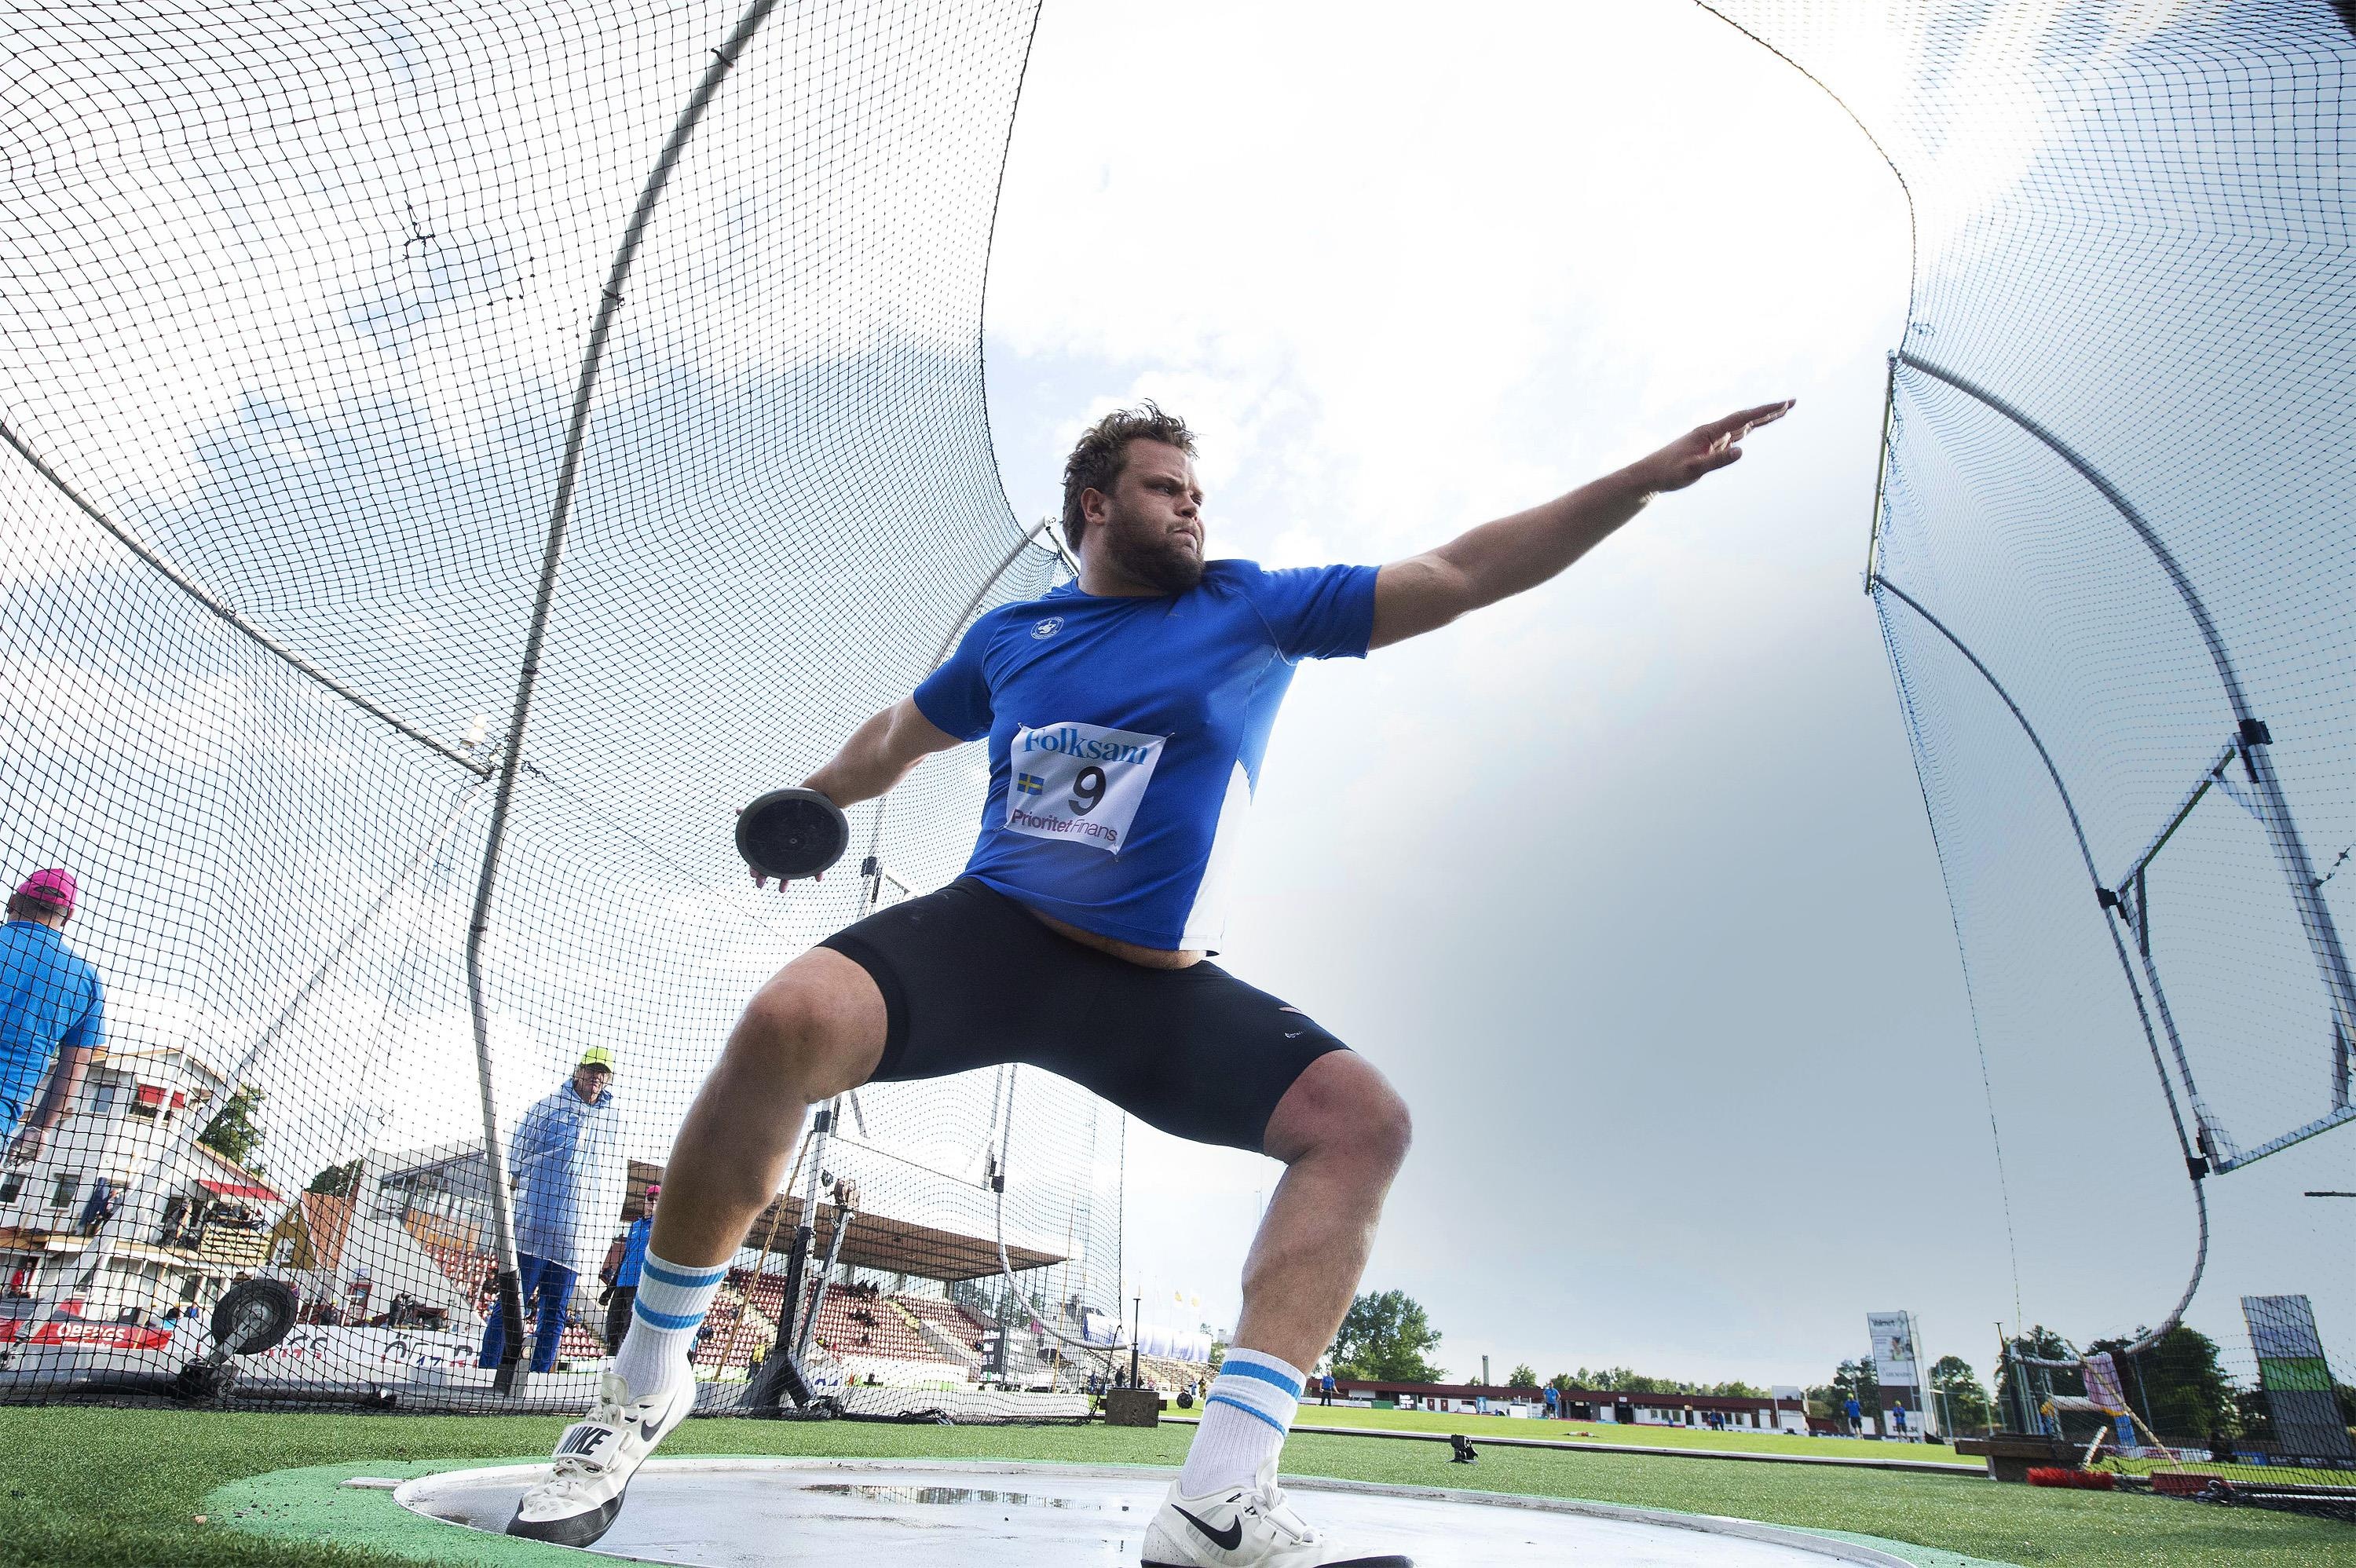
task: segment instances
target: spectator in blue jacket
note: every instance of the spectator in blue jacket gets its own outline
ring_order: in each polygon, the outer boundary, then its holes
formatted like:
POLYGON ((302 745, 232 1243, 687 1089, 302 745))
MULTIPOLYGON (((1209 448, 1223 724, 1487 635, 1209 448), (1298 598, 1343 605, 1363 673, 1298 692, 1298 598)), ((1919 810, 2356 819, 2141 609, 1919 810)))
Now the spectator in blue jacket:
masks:
POLYGON ((27 876, 6 902, 6 923, 0 927, 0 1140, 13 1135, 8 1158, 20 1163, 37 1158, 75 1095, 94 1054, 103 1042, 103 987, 94 968, 65 943, 60 932, 77 910, 78 888, 72 874, 63 869, 46 869, 27 876), (30 1102, 46 1073, 49 1083, 37 1106, 30 1102))
MULTIPOLYGON (((509 1143, 510 1182, 516 1191, 514 1223, 520 1286, 526 1317, 537 1316, 530 1370, 546 1372, 553 1368, 573 1283, 594 1264, 606 1233, 604 1218, 617 1208, 624 1170, 620 1116, 610 1087, 615 1061, 610 1049, 598 1046, 585 1050, 566 1083, 528 1110, 509 1143)), ((505 1348, 503 1315, 492 1307, 478 1362, 486 1368, 499 1365, 505 1348)))

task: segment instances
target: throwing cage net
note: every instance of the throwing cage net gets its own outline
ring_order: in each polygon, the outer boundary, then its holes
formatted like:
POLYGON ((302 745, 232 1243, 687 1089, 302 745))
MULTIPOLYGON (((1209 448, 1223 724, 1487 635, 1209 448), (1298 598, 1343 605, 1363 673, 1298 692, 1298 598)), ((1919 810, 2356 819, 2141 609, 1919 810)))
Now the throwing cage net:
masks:
POLYGON ((1711 0, 1710 7, 1813 76, 1872 134, 1910 193, 1917 252, 1907 331, 1890 362, 1886 437, 1867 581, 1881 624, 1949 891, 1998 1136, 2019 1321, 2051 1330, 2010 1339, 1997 1394, 2012 1423, 2078 1438, 2088 1410, 2113 1397, 2130 1467, 2167 1459, 2297 1486, 2356 1483, 2356 1106, 2350 1102, 2356 1005, 2348 946, 2356 929, 2356 251, 2351 251, 2356 50, 2348 7, 2291 3, 1850 5, 1711 0), (2103 1349, 2117 1365, 2115 1398, 2080 1372, 2103 1349))
MULTIPOLYGON (((1010 517, 989 444, 979 334, 996 187, 1034 15, 1030 3, 869 4, 113 0, 17 10, 8 17, 0 229, 0 871, 70 869, 81 897, 63 936, 103 984, 103 1043, 41 1137, 0 1173, 0 1398, 129 1392, 491 1408, 580 1405, 605 1351, 602 1274, 739 1010, 758 983, 824 933, 957 871, 986 784, 979 751, 937 759, 884 803, 853 810, 851 855, 822 882, 756 893, 731 843, 734 807, 816 767, 863 717, 904 696, 980 609, 1042 591, 1062 567, 1051 537, 1010 517), (610 1101, 590 1102, 573 1074, 591 1052, 611 1053, 610 1101)), ((814 1115, 787 1183, 733 1269, 697 1357, 712 1408, 1077 1414, 1119 1293, 1119 1118, 1060 1080, 1012 1071, 865 1090, 814 1115)), ((65 1083, 37 1063, 1 1094, 21 1135, 65 1083)))

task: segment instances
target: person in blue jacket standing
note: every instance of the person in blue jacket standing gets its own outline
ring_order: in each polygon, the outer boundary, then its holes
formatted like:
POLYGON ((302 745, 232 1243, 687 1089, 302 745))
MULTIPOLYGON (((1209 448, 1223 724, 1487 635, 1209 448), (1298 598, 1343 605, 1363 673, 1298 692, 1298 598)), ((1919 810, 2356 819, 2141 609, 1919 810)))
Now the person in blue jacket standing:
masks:
MULTIPOLYGON (((593 1264, 605 1233, 600 1218, 615 1209, 624 1168, 620 1116, 611 1087, 615 1061, 610 1049, 597 1045, 584 1051, 566 1083, 529 1109, 509 1143, 510 1180, 515 1189, 514 1223, 520 1287, 526 1316, 537 1315, 530 1369, 537 1373, 553 1370, 573 1284, 593 1264)), ((493 1306, 478 1360, 484 1368, 499 1366, 506 1348, 502 1314, 493 1306)))
POLYGON ((103 1039, 103 987, 96 970, 67 944, 60 933, 76 910, 79 888, 70 870, 46 868, 28 876, 7 901, 6 923, 0 927, 0 1141, 5 1141, 12 1163, 35 1160, 64 1115, 103 1039), (46 1073, 49 1083, 37 1105, 31 1102, 46 1073))
POLYGON ((607 1288, 603 1297, 607 1307, 604 1334, 609 1353, 617 1352, 629 1324, 653 1223, 653 1217, 661 1189, 659 1183, 649 1182, 644 1190, 642 1212, 611 1245, 600 1275, 607 1288))

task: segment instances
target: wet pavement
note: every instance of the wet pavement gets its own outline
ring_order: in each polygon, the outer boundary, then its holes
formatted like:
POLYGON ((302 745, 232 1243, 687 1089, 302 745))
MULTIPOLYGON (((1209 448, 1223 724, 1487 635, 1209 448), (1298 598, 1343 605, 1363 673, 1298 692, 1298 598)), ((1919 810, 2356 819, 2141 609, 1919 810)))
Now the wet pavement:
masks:
MULTIPOLYGON (((1141 1538, 1172 1478, 1171 1471, 971 1463, 656 1458, 635 1479, 625 1509, 594 1552, 629 1560, 712 1568, 814 1563, 842 1568, 1054 1568, 1060 1565, 1137 1563, 1141 1538)), ((1422 1568, 1568 1563, 1615 1568, 1820 1568, 1831 1562, 1903 1566, 1901 1559, 1866 1548, 1737 1520, 1714 1520, 1611 1507, 1307 1481, 1288 1485, 1297 1511, 1360 1553, 1407 1553, 1422 1568)), ((396 1495, 405 1507, 456 1524, 502 1531, 521 1489, 547 1472, 539 1466, 451 1472, 403 1486, 396 1495)))

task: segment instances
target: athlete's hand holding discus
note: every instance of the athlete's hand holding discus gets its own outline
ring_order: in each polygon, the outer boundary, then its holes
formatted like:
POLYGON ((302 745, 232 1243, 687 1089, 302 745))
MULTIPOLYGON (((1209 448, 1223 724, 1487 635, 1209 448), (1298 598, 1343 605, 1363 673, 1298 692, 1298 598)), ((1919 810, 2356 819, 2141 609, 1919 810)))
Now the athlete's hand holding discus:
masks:
POLYGON ((781 893, 795 880, 819 880, 847 848, 850 831, 842 808, 889 793, 925 756, 959 743, 927 720, 912 699, 904 699, 862 724, 832 760, 798 786, 768 792, 740 810, 735 829, 736 845, 756 888, 766 888, 773 879, 781 893))
POLYGON ((735 829, 736 847, 749 867, 755 888, 764 888, 773 877, 781 891, 795 879, 819 880, 847 847, 850 827, 840 806, 823 792, 805 786, 771 790, 739 810, 735 829))

